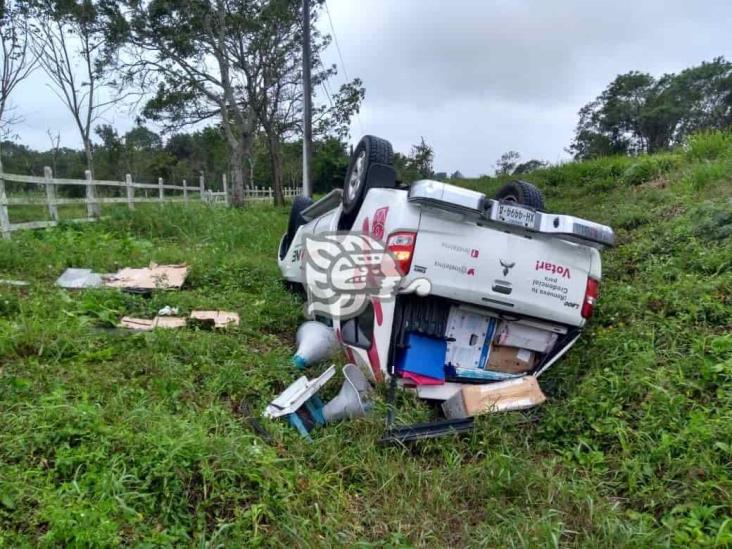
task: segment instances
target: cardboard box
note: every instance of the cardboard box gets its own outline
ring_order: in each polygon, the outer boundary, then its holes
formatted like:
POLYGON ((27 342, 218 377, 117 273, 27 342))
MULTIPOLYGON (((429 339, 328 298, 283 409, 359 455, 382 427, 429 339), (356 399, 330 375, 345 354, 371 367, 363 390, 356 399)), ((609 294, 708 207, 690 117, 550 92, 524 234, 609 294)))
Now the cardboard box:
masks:
POLYGON ((494 341, 500 345, 525 349, 536 351, 542 353, 547 353, 553 348, 558 338, 557 334, 543 329, 521 324, 517 322, 512 322, 502 321, 499 326, 494 341))
POLYGON ((532 351, 514 347, 500 346, 494 344, 491 349, 487 369, 496 371, 515 374, 528 372, 535 365, 536 354, 532 351))
POLYGON ((445 334, 447 345, 444 362, 458 368, 485 369, 488 352, 497 324, 495 319, 455 306, 451 306, 445 334))
POLYGON ((544 402, 546 398, 540 388, 536 379, 532 375, 521 378, 489 384, 465 386, 456 394, 442 404, 443 412, 448 419, 456 419, 469 417, 482 414, 531 408, 544 402))

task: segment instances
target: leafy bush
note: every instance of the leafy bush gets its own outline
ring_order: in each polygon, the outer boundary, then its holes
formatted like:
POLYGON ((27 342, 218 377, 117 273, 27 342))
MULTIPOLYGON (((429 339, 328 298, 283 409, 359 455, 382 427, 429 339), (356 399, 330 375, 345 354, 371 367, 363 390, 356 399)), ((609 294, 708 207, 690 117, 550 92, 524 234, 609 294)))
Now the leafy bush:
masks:
POLYGON ((729 157, 732 153, 732 131, 709 131, 692 135, 687 140, 684 147, 687 158, 691 160, 714 160, 721 157, 729 157))
POLYGON ((663 155, 645 156, 639 157, 624 170, 622 177, 624 183, 634 186, 657 179, 680 165, 680 157, 676 155, 668 154, 663 155))
POLYGON ((732 162, 718 161, 703 161, 696 164, 692 164, 685 172, 682 178, 682 182, 686 187, 692 191, 700 191, 705 189, 713 183, 721 181, 730 178, 730 166, 732 162))

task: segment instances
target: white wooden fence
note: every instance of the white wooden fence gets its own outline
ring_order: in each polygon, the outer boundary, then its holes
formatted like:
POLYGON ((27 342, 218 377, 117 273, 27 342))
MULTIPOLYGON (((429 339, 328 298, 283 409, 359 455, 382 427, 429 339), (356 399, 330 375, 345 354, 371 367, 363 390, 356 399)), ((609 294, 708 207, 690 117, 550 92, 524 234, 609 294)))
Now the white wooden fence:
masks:
MULTIPOLYGON (((181 185, 166 184, 160 177, 157 184, 150 184, 134 182, 128 173, 124 181, 98 180, 92 179, 90 171, 85 172, 85 180, 54 178, 50 167, 44 167, 44 177, 11 174, 0 172, 0 232, 5 239, 9 239, 11 231, 51 227, 59 223, 58 205, 86 204, 86 216, 72 219, 64 219, 65 222, 82 222, 93 221, 101 217, 101 204, 126 204, 131 211, 137 203, 170 203, 175 202, 188 204, 190 200, 196 199, 211 204, 229 205, 229 196, 226 176, 222 177, 223 191, 217 192, 205 188, 204 176, 200 175, 198 185, 192 187, 184 179, 181 185), (11 223, 8 206, 39 205, 48 208, 49 220, 11 223), (5 182, 12 182, 42 186, 45 190, 45 196, 25 196, 18 198, 8 198, 5 182), (58 186, 85 186, 85 198, 57 198, 58 186), (120 188, 124 189, 124 196, 112 197, 99 196, 98 190, 103 187, 120 188), (166 191, 173 191, 180 194, 166 196, 166 191), (136 195, 137 190, 144 190, 145 196, 136 195), (148 197, 150 191, 154 191, 156 196, 148 197)), ((244 196, 245 201, 272 201, 274 196, 271 188, 255 187, 245 189, 244 196)), ((301 195, 301 189, 288 187, 282 191, 286 199, 301 195)))
MULTIPOLYGON (((244 189, 244 201, 255 201, 274 202, 274 190, 270 187, 260 187, 255 185, 244 189)), ((202 199, 207 202, 213 204, 228 204, 227 180, 225 173, 222 177, 224 191, 217 192, 209 190, 205 191, 202 199)), ((283 187, 282 191, 285 200, 292 199, 302 194, 302 187, 283 187)))

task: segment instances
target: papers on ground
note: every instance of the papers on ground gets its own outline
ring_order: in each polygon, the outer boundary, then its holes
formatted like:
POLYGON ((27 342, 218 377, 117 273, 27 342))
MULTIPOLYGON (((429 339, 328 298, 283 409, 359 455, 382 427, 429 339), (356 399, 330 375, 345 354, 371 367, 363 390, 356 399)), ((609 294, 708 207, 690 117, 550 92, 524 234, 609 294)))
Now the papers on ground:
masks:
POLYGON ((230 326, 238 326, 240 322, 239 313, 219 310, 199 310, 197 311, 192 311, 189 317, 160 315, 157 316, 152 319, 147 319, 125 316, 120 320, 119 327, 139 331, 150 331, 158 328, 163 329, 168 329, 181 328, 186 326, 190 323, 207 327, 216 328, 226 328, 230 326))
POLYGON ((117 288, 133 292, 148 292, 158 289, 180 289, 184 283, 188 273, 189 268, 186 264, 170 265, 158 265, 152 262, 148 268, 124 268, 115 273, 107 274, 94 273, 91 269, 75 268, 66 269, 56 281, 56 285, 70 289, 77 289, 101 287, 117 288))

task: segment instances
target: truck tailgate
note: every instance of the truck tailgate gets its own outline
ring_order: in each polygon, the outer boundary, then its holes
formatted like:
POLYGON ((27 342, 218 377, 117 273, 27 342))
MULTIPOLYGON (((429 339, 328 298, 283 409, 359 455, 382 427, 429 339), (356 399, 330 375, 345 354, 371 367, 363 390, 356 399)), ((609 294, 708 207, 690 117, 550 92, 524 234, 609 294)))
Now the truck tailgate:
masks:
POLYGON ((430 281, 432 294, 495 309, 576 326, 585 322, 580 313, 586 289, 588 275, 591 271, 594 249, 542 234, 527 235, 477 225, 461 216, 422 213, 410 272, 404 283, 420 278, 426 278, 430 281))

